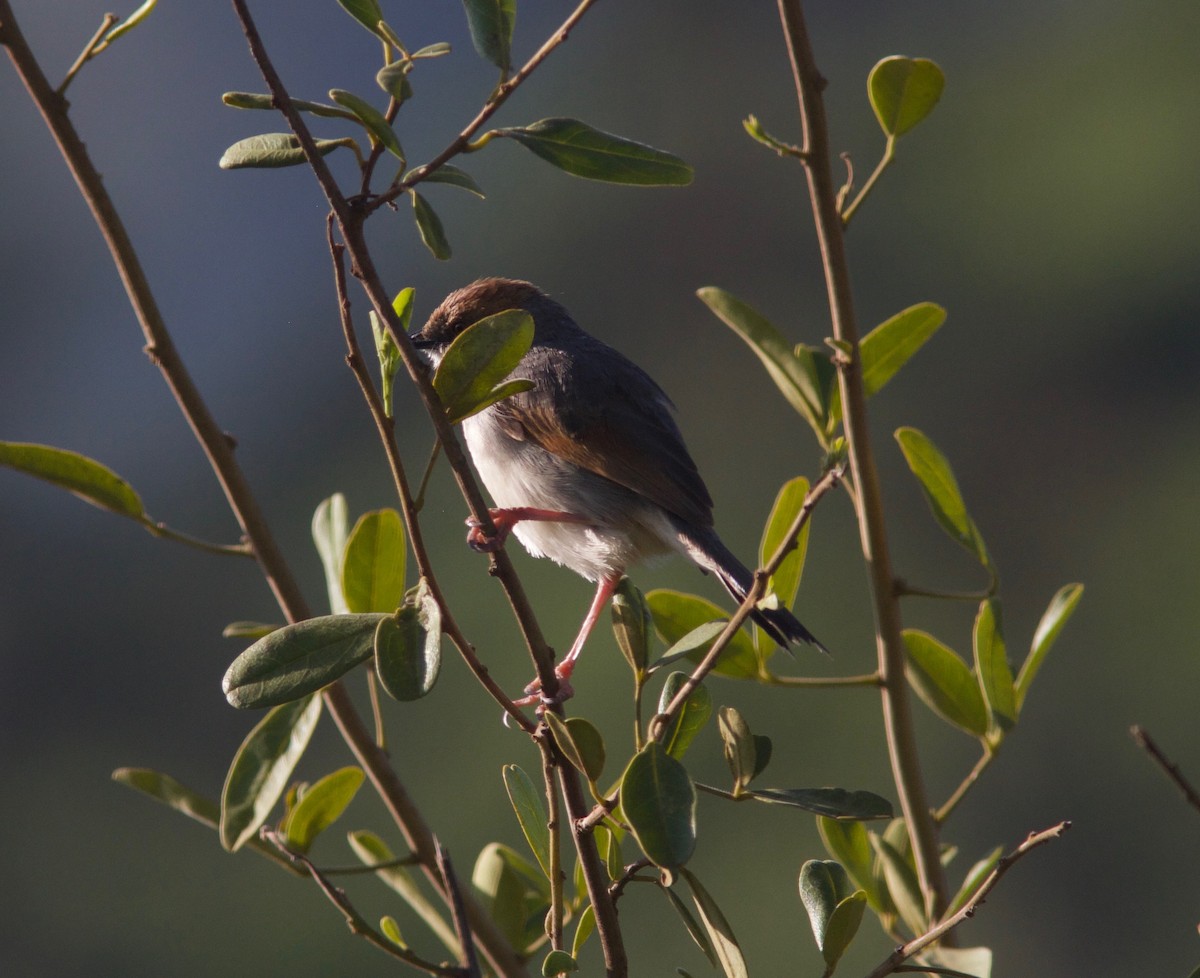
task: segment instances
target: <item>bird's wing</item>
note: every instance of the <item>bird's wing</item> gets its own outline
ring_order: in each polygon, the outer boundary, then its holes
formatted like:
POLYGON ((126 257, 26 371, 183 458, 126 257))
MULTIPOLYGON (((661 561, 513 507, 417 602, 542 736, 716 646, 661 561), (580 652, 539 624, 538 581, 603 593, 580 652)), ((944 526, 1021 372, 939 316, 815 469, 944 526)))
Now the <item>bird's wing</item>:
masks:
POLYGON ((590 345, 577 355, 543 358, 536 347, 513 375, 533 379, 535 388, 502 401, 492 407, 498 421, 512 437, 532 440, 548 451, 638 493, 678 517, 698 527, 712 526, 712 501, 672 417, 673 406, 665 394, 645 372, 616 352, 599 346, 604 356, 593 356, 590 345), (569 399, 562 394, 570 389, 569 399))

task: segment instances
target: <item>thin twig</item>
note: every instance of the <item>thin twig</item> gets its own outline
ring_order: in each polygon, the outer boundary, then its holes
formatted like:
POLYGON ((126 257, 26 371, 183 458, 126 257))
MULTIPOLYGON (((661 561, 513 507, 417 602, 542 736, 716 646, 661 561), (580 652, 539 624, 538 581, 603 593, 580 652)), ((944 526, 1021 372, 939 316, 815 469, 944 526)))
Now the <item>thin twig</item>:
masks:
POLYGON ((449 904, 460 947, 460 963, 467 978, 481 978, 481 973, 472 937, 471 927, 466 912, 462 892, 449 855, 439 840, 435 840, 435 850, 438 868, 446 891, 450 897, 449 904))
POLYGON ((152 534, 163 539, 168 539, 208 553, 227 556, 254 557, 253 551, 246 543, 232 544, 216 544, 173 529, 164 523, 143 517, 138 521, 152 534))
POLYGON ((542 756, 543 779, 547 809, 547 819, 549 859, 548 875, 551 889, 548 934, 552 948, 558 950, 564 949, 564 876, 561 863, 561 848, 562 822, 560 817, 558 793, 555 784, 556 760, 553 739, 543 726, 536 739, 542 756))
POLYGON ((75 61, 68 70, 63 80, 57 88, 56 93, 60 96, 65 95, 66 90, 76 75, 82 68, 84 64, 103 49, 101 45, 105 35, 120 19, 116 14, 106 13, 103 18, 100 26, 84 47, 75 61))
POLYGON ((651 880, 647 878, 636 876, 640 871, 653 865, 649 859, 640 859, 624 868, 622 875, 610 885, 609 891, 614 903, 619 900, 628 884, 635 880, 653 882, 658 882, 658 879, 651 880))
POLYGON ((968 902, 954 914, 938 923, 923 934, 898 947, 879 965, 868 974, 865 978, 880 978, 893 973, 908 959, 942 939, 957 926, 973 915, 991 891, 1018 860, 1034 849, 1061 837, 1071 826, 1070 821, 1064 821, 1048 829, 1030 834, 1025 841, 1010 853, 1002 857, 968 902))
POLYGON ((879 673, 873 673, 853 676, 831 677, 803 677, 783 676, 767 671, 759 676, 760 681, 767 685, 796 688, 878 688, 881 684, 879 673))
POLYGON ((898 797, 910 838, 928 919, 939 917, 947 905, 947 888, 939 850, 938 827, 931 814, 918 751, 905 672, 905 656, 880 483, 871 448, 864 384, 858 354, 858 333, 844 241, 844 223, 838 208, 822 91, 826 83, 816 66, 800 0, 777 0, 793 72, 803 133, 804 164, 825 277, 834 339, 852 354, 839 362, 838 377, 852 480, 858 491, 855 500, 863 554, 871 584, 877 640, 877 654, 885 732, 898 797))
POLYGON ((1200 812, 1200 794, 1183 775, 1178 765, 1172 762, 1167 758, 1147 731, 1139 725, 1135 725, 1130 728, 1130 733, 1136 744, 1149 755, 1151 759, 1180 791, 1186 801, 1196 810, 1200 812))
POLYGON ((896 136, 888 136, 884 154, 880 161, 853 201, 842 212, 841 216, 843 225, 847 226, 882 174, 894 160, 896 136))
POLYGON ((995 758, 998 748, 990 745, 985 740, 983 752, 974 766, 943 805, 936 810, 934 817, 939 824, 943 824, 949 817, 978 779, 995 758))
POLYGON ((430 974, 455 978, 472 978, 472 974, 463 968, 426 961, 409 950, 394 943, 368 923, 349 900, 344 891, 330 882, 305 855, 290 849, 277 832, 265 825, 261 831, 262 836, 294 863, 305 868, 324 894, 342 913, 350 930, 384 952, 412 966, 430 974))

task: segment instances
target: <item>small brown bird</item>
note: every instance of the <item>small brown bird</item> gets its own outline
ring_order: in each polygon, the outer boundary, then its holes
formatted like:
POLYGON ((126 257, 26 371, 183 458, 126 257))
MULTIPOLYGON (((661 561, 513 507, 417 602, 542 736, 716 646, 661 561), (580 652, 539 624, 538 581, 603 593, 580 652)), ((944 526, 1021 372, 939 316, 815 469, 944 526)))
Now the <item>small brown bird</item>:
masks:
MULTIPOLYGON (((521 309, 533 316, 534 342, 510 378, 532 380, 534 388, 496 403, 462 422, 466 445, 483 482, 498 507, 490 512, 498 534, 492 539, 473 526, 467 540, 477 551, 495 550, 512 531, 532 556, 550 558, 597 584, 597 591, 577 638, 555 672, 563 682, 562 700, 571 695, 569 680, 586 639, 627 568, 676 551, 685 554, 705 572, 711 571, 740 603, 752 584, 752 573, 723 544, 713 528, 712 500, 673 418, 673 404, 653 380, 627 358, 580 328, 564 307, 528 282, 488 277, 450 294, 411 339, 437 365, 453 338, 479 320, 504 310, 521 309)), ((828 651, 787 609, 755 609, 753 619, 782 647, 800 640, 828 651)), ((537 693, 536 680, 526 692, 537 693)))

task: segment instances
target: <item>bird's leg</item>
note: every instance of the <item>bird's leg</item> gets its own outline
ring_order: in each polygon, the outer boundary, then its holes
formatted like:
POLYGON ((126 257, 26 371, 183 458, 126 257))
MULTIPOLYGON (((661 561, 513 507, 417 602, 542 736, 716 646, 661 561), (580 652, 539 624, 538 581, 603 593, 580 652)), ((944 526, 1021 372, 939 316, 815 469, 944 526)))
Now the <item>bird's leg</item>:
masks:
POLYGON ((575 694, 569 682, 579 656, 587 639, 616 588, 622 578, 623 574, 619 572, 601 579, 590 607, 579 632, 569 652, 555 668, 555 674, 560 682, 558 694, 550 701, 540 694, 541 680, 536 678, 524 689, 527 696, 514 702, 519 706, 526 706, 536 702, 541 704, 539 712, 543 711, 548 702, 563 702, 575 694))
POLYGON ((584 523, 591 522, 584 517, 572 513, 529 507, 508 508, 490 509, 489 514, 495 528, 495 535, 488 535, 477 520, 469 518, 465 521, 470 528, 467 537, 468 545, 477 552, 488 553, 498 550, 518 522, 527 521, 584 523))

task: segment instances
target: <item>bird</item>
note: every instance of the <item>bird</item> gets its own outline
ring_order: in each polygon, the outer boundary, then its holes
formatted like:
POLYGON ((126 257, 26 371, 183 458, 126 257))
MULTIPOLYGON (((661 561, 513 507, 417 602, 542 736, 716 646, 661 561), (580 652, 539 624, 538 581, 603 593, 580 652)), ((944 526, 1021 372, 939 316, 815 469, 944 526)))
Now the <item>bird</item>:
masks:
MULTIPOLYGON (((524 310, 534 323, 533 342, 509 378, 531 381, 533 387, 497 402, 461 422, 467 451, 496 508, 488 510, 496 533, 491 534, 469 519, 468 543, 479 552, 499 549, 511 531, 532 556, 549 558, 596 584, 595 594, 577 637, 554 671, 561 683, 556 702, 573 695, 570 679, 589 635, 628 568, 675 553, 685 555, 704 572, 711 572, 739 604, 753 584, 753 573, 727 548, 714 529, 713 502, 674 418, 674 405, 657 383, 632 361, 579 326, 561 304, 530 282, 494 277, 480 279, 448 295, 409 339, 437 367, 451 342, 475 322, 506 310, 524 310)), ((786 607, 757 608, 750 615, 783 648, 802 641, 828 654, 828 650, 786 607)), ((534 680, 520 706, 538 702, 540 683, 534 680)))

